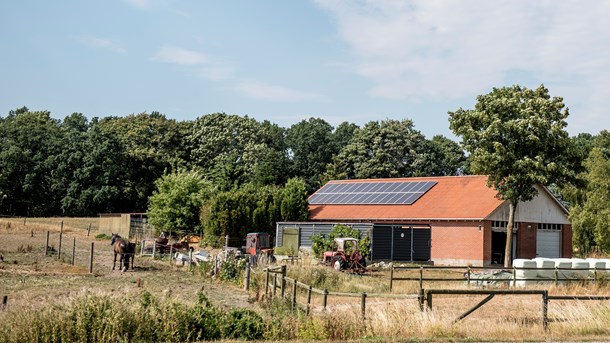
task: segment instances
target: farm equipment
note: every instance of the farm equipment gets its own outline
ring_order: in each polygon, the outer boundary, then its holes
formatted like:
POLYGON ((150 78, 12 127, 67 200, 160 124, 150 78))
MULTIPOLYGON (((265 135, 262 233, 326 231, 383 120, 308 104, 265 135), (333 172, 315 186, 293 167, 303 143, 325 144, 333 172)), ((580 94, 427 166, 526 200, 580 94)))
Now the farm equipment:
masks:
POLYGON ((250 255, 250 262, 254 264, 260 263, 264 265, 268 263, 272 263, 275 262, 275 257, 273 254, 273 249, 271 246, 271 237, 268 233, 260 232, 254 233, 248 233, 246 237, 245 253, 250 255))
POLYGON ((366 261, 364 257, 360 252, 358 246, 358 239, 354 238, 335 238, 333 242, 332 250, 324 252, 323 259, 324 263, 332 266, 336 271, 348 270, 359 274, 366 271, 366 261))

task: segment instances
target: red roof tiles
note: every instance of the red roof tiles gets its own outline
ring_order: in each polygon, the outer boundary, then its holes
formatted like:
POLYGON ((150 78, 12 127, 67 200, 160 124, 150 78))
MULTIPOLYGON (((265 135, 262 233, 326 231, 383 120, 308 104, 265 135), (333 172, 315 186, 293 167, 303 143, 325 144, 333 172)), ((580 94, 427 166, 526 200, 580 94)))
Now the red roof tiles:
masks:
POLYGON ((432 220, 461 219, 472 219, 477 220, 484 219, 504 202, 496 197, 497 191, 486 186, 487 176, 443 176, 441 177, 427 177, 384 179, 351 180, 331 181, 331 183, 373 182, 435 181, 438 183, 414 203, 410 205, 310 205, 310 220, 414 220, 421 219, 432 220))

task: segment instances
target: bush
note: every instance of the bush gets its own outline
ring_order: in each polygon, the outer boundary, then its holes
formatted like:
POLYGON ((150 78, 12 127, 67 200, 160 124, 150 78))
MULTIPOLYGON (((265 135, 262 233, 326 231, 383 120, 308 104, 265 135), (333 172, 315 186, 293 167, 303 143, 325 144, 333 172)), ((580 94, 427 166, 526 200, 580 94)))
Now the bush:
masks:
POLYGON ((370 236, 362 237, 361 233, 349 226, 341 224, 334 226, 328 236, 318 235, 312 236, 312 251, 317 258, 321 258, 324 252, 331 249, 335 238, 344 237, 350 237, 358 239, 360 253, 366 257, 369 253, 371 245, 370 236))
POLYGON ((249 340, 257 340, 262 338, 266 330, 266 326, 264 321, 261 316, 252 310, 237 309, 231 311, 228 316, 228 324, 225 329, 224 336, 228 338, 233 338, 249 340))

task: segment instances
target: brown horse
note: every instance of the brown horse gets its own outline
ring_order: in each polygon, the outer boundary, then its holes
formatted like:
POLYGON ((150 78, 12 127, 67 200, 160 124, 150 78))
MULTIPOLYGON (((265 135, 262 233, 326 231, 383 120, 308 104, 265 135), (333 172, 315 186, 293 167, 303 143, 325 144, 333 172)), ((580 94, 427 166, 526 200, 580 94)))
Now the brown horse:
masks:
POLYGON ((129 266, 130 258, 132 262, 135 254, 135 243, 131 243, 127 240, 118 235, 113 233, 112 235, 110 244, 113 246, 114 253, 113 270, 115 270, 116 266, 116 261, 117 255, 120 255, 119 262, 119 266, 123 272, 124 271, 128 270, 129 266))
POLYGON ((166 249, 168 248, 168 239, 166 236, 165 232, 161 232, 160 236, 156 238, 155 242, 156 248, 159 252, 159 253, 164 254, 166 249))

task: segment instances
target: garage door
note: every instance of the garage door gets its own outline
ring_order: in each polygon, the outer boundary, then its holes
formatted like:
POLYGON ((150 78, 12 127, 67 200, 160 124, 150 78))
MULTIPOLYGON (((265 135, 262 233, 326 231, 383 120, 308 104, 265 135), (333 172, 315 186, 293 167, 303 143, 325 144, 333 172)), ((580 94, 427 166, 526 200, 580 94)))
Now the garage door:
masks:
POLYGON ((538 229, 537 232, 536 257, 558 258, 561 257, 561 230, 550 230, 538 229))

